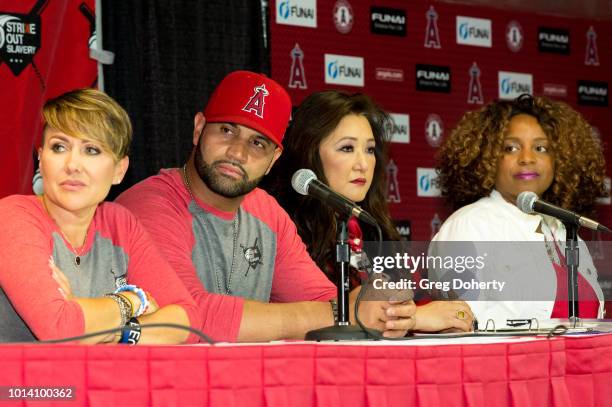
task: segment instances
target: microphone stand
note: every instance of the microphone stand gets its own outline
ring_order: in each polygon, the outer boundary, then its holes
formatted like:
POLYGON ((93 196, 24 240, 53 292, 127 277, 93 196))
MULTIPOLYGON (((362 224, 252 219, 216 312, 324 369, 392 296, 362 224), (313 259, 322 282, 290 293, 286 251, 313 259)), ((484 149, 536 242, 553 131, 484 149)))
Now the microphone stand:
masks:
POLYGON ((578 276, 579 256, 578 237, 577 233, 578 227, 574 224, 564 222, 566 230, 566 245, 565 252, 567 273, 568 299, 568 314, 569 320, 574 323, 574 328, 579 319, 578 288, 578 276))
POLYGON ((338 272, 337 291, 338 313, 338 319, 335 323, 335 325, 311 331, 306 334, 305 339, 319 341, 329 340, 334 341, 367 340, 372 338, 363 330, 359 326, 351 325, 349 318, 349 277, 350 255, 350 247, 348 244, 348 238, 347 219, 343 217, 337 219, 336 250, 336 269, 338 272))

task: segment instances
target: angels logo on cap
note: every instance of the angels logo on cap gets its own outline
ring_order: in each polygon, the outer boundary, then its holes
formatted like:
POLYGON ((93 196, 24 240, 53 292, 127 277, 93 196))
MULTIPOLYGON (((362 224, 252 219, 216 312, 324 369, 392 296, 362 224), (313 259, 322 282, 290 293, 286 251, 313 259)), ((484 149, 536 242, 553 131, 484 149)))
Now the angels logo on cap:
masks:
POLYGON ((278 147, 282 149, 282 140, 290 117, 292 104, 289 96, 280 84, 265 75, 247 71, 234 71, 226 76, 218 85, 211 96, 204 110, 204 115, 208 123, 223 122, 239 124, 250 128, 271 139, 278 147))
POLYGON ((247 104, 243 107, 242 111, 255 113, 258 117, 262 118, 264 117, 265 97, 269 95, 269 92, 265 89, 265 84, 262 84, 254 88, 255 93, 251 97, 247 104))

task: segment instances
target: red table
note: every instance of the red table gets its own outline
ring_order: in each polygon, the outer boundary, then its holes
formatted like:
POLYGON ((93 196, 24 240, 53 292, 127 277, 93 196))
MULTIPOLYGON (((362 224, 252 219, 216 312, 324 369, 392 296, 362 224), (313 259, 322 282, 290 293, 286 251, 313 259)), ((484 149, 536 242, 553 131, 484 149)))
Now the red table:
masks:
POLYGON ((0 406, 22 405, 35 406, 238 406, 410 406, 612 406, 612 334, 585 337, 560 337, 526 342, 511 339, 506 343, 460 345, 408 346, 391 343, 383 346, 294 343, 262 345, 182 346, 150 346, 6 345, 0 346, 0 385, 23 386, 75 386, 76 401, 0 401, 0 406))

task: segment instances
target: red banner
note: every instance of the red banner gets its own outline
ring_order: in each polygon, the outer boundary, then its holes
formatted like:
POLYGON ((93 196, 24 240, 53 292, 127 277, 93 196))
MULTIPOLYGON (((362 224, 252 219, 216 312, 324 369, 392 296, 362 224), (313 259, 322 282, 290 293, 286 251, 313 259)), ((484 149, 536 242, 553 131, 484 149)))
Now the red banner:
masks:
POLYGON ((25 0, 17 2, 9 0, 0 0, 0 124, 0 137, 3 147, 0 151, 0 198, 15 193, 32 194, 32 178, 36 153, 41 134, 40 110, 45 100, 74 88, 95 86, 97 75, 97 63, 89 57, 89 44, 95 42, 95 0, 25 0))

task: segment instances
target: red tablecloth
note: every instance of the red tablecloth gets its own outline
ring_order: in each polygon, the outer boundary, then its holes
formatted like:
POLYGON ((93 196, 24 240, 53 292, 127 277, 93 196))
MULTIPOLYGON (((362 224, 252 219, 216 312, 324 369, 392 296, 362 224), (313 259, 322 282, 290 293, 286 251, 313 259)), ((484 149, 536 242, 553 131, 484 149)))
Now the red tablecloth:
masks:
POLYGON ((513 341, 486 345, 389 346, 296 344, 232 346, 157 347, 10 345, 0 346, 0 385, 25 386, 69 385, 76 388, 77 400, 60 402, 20 401, 0 401, 0 405, 57 406, 268 406, 446 406, 612 406, 612 334, 578 338, 558 338, 528 342, 513 341))

